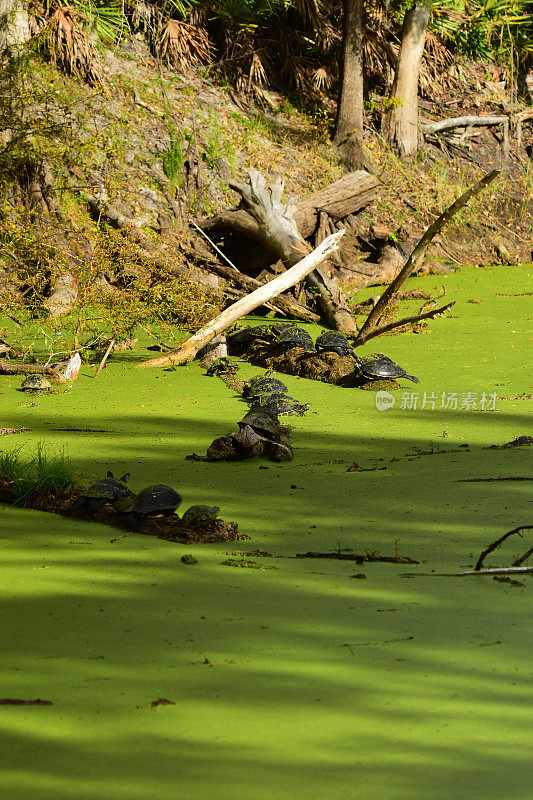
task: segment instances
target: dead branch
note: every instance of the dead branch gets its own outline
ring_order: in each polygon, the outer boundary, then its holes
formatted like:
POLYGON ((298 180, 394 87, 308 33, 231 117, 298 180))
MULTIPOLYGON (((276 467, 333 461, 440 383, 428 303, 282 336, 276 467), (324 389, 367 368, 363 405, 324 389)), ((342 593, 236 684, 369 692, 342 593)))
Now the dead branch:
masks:
POLYGON ((140 367, 155 367, 170 363, 181 364, 191 361, 201 347, 205 346, 215 335, 221 333, 236 321, 297 283, 318 266, 333 252, 339 247, 338 243, 345 231, 339 231, 329 237, 317 248, 307 255, 294 266, 279 276, 232 305, 191 337, 177 349, 163 356, 141 363, 140 367))
POLYGON ((362 344, 371 339, 388 332, 393 329, 401 326, 418 322, 425 319, 433 318, 446 312, 454 305, 456 301, 452 301, 444 306, 424 313, 402 319, 388 324, 376 329, 363 337, 359 336, 357 338, 357 345, 362 344))
POLYGON ((4 360, 0 360, 0 374, 13 374, 17 375, 36 374, 42 374, 50 376, 58 383, 63 383, 65 382, 60 373, 61 369, 66 365, 62 364, 53 367, 35 364, 12 363, 4 360))
POLYGON ((502 149, 505 158, 508 157, 510 148, 509 135, 509 117, 501 115, 487 116, 466 116, 442 120, 435 122, 422 122, 419 126, 422 132, 430 134, 458 127, 491 126, 502 125, 503 135, 502 149))
MULTIPOLYGON (((245 293, 250 292, 263 285, 257 280, 243 274, 217 246, 205 232, 192 219, 190 221, 193 226, 211 245, 226 263, 222 264, 214 260, 209 260, 209 267, 218 274, 240 286, 245 293)), ((282 316, 288 316, 310 322, 316 322, 320 321, 320 316, 309 309, 302 303, 287 295, 278 295, 275 304, 268 304, 271 308, 282 316)))
POLYGON ((401 287, 410 275, 420 264, 427 248, 433 239, 470 199, 478 194, 500 174, 501 170, 497 168, 486 175, 470 188, 450 206, 431 224, 417 244, 408 259, 406 264, 393 281, 384 292, 368 316, 355 341, 356 346, 368 339, 368 334, 375 330, 379 321, 386 309, 393 300, 401 287))
POLYGON ((485 557, 492 552, 509 537, 514 534, 518 533, 522 530, 529 529, 533 529, 533 525, 522 525, 506 533, 486 548, 481 554, 474 568, 474 572, 477 572, 481 570, 485 557))
POLYGON ((113 348, 115 343, 115 339, 111 339, 107 348, 102 358, 98 368, 94 376, 95 379, 99 374, 103 368, 113 348))

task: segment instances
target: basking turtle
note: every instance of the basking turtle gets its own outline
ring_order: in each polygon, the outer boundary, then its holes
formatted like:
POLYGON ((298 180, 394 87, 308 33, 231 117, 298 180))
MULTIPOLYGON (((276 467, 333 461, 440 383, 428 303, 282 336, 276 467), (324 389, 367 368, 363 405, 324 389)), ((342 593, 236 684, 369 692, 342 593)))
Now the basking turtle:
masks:
POLYGON ((153 485, 144 489, 128 503, 121 502, 120 507, 121 512, 128 514, 128 520, 132 529, 135 526, 143 519, 150 516, 154 516, 162 514, 173 514, 182 502, 182 496, 172 488, 165 485, 153 485))
POLYGON ((260 408, 256 408, 249 411, 238 424, 240 429, 242 429, 248 426, 254 430, 260 437, 264 437, 267 441, 278 440, 280 435, 279 424, 275 416, 260 408))
POLYGON ((340 356, 355 356, 353 349, 349 341, 342 333, 334 331, 324 331, 318 338, 316 341, 316 348, 318 352, 323 352, 327 351, 336 353, 340 356))
POLYGON ((38 374, 29 374, 24 380, 21 385, 21 390, 31 393, 46 392, 51 389, 51 383, 44 375, 38 374))
POLYGON ((417 377, 409 375, 398 365, 385 355, 377 353, 361 358, 356 358, 356 363, 362 376, 368 380, 393 380, 401 378, 406 378, 418 384, 419 380, 417 377))
POLYGON ((194 525, 205 520, 215 519, 218 515, 220 511, 220 507, 213 507, 205 505, 193 505, 183 514, 182 519, 183 524, 187 526, 194 525))
POLYGON ((281 381, 271 377, 272 371, 268 370, 264 375, 255 376, 245 383, 243 389, 243 397, 251 399, 275 393, 286 393, 288 390, 285 384, 281 381))
POLYGON ((91 512, 96 513, 106 504, 133 497, 133 493, 126 484, 130 476, 130 473, 125 474, 119 479, 115 479, 112 472, 108 470, 106 478, 99 480, 88 488, 81 497, 82 502, 85 502, 91 512))
POLYGON ((288 349, 296 347, 303 349, 307 352, 315 352, 315 347, 312 338, 305 330, 295 325, 290 325, 281 330, 275 341, 276 345, 282 346, 284 349, 288 349))
POLYGON ((273 416, 281 416, 286 415, 303 416, 310 407, 310 403, 302 404, 300 402, 284 393, 274 393, 267 396, 260 397, 252 404, 251 408, 265 411, 273 416))
POLYGON ((208 376, 235 375, 239 369, 239 365, 226 357, 222 357, 218 359, 207 369, 206 374, 208 376))
POLYGON ((268 343, 272 341, 275 335, 270 326, 266 325, 260 325, 258 326, 249 326, 242 328, 238 328, 227 335, 226 339, 228 346, 231 351, 235 350, 246 349, 251 345, 258 342, 268 343))

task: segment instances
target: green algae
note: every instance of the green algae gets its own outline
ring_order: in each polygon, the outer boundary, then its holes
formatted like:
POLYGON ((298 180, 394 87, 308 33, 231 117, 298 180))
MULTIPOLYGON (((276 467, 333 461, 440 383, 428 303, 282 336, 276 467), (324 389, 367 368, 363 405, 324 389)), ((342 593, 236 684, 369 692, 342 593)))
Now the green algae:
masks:
MULTIPOLYGON (((196 570, 175 570, 181 546, 137 534, 111 542, 113 532, 103 526, 27 510, 1 507, 2 696, 53 701, 52 707, 2 706, 3 797, 7 800, 172 800, 264 799, 273 795, 303 800, 321 797, 400 800, 528 798, 530 794, 531 704, 530 578, 520 588, 488 578, 434 578, 424 573, 466 570, 486 546, 507 530, 527 522, 530 496, 527 482, 461 482, 465 479, 531 475, 531 448, 489 449, 528 433, 531 409, 528 352, 532 310, 527 291, 531 268, 499 267, 464 271, 446 279, 449 297, 458 299, 452 317, 434 320, 425 334, 385 337, 360 349, 383 351, 422 381, 402 388, 392 409, 377 412, 374 394, 283 376, 291 394, 313 403, 308 416, 294 421, 295 461, 280 466, 257 461, 215 464, 184 460, 233 427, 245 408, 234 393, 195 364, 174 371, 133 369, 132 361, 114 361, 95 381, 86 366, 71 392, 29 399, 16 392, 19 380, 5 375, 0 382, 0 411, 6 425, 29 428, 15 440, 29 445, 64 446, 82 483, 112 472, 130 471, 134 490, 159 481, 180 490, 185 503, 219 504, 223 519, 235 519, 254 547, 285 556, 306 550, 401 551, 420 561, 404 579, 405 565, 365 563, 366 580, 353 580, 353 562, 283 558, 265 576, 220 565, 228 545, 187 545, 187 552, 202 561, 196 570), (497 393, 495 411, 421 407, 422 393, 497 393), (420 392, 418 408, 401 408, 402 392, 420 392), (176 702, 157 715, 148 707, 157 696, 176 702), (354 461, 365 467, 386 466, 385 470, 347 472, 354 461)), ((528 544, 508 542, 491 565, 510 563, 528 544)), ((409 283, 430 290, 444 279, 427 277, 409 283)), ((243 364, 243 380, 258 371, 243 364)), ((0 449, 7 450, 13 439, 3 436, 0 449)))

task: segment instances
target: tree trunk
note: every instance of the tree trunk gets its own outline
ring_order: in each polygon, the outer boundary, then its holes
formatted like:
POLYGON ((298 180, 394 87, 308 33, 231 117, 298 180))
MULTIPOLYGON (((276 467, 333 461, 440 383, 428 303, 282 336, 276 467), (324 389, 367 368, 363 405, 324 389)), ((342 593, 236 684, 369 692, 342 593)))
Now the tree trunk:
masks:
POLYGON ((338 104, 334 140, 343 163, 350 169, 364 169, 367 163, 363 150, 363 53, 362 22, 363 0, 344 0, 343 33, 343 61, 341 90, 338 104))
POLYGON ((26 43, 30 38, 29 20, 27 11, 23 6, 22 0, 0 0, 0 51, 4 51, 7 48, 20 46, 26 43))
POLYGON ((430 15, 430 7, 415 0, 414 5, 405 13, 402 35, 402 42, 395 77, 390 96, 391 106, 384 114, 382 124, 383 133, 387 141, 402 158, 416 155, 418 148, 418 82, 420 65, 423 54, 427 28, 430 15))

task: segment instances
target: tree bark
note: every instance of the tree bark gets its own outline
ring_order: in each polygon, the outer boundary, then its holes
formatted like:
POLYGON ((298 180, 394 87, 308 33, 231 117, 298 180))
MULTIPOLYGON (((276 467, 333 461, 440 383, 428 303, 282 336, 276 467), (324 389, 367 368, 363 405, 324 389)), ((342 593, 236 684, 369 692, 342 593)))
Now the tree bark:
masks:
POLYGON ((390 95, 391 107, 383 114, 382 129, 386 140, 398 154, 402 158, 416 155, 418 148, 418 82, 420 65, 424 49, 427 28, 431 7, 415 0, 414 4, 405 14, 402 35, 402 42, 395 77, 390 95))
POLYGON ((6 48, 19 47, 25 44, 30 38, 30 33, 28 13, 21 0, 0 0, 0 51, 4 51, 6 48))
POLYGON ((341 90, 337 110, 334 141, 342 161, 349 169, 363 169, 368 165, 363 150, 363 46, 362 25, 363 0, 344 0, 343 29, 343 60, 341 90))

